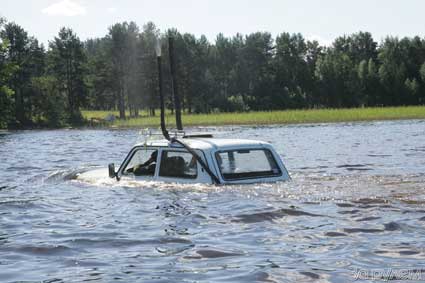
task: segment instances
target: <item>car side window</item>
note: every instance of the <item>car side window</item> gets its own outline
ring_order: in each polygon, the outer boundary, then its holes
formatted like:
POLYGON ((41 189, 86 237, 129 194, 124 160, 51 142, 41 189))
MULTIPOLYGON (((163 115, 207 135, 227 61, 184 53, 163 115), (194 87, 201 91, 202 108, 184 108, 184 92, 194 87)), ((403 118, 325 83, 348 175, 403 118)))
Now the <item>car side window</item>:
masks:
POLYGON ((256 178, 263 177, 280 176, 282 173, 272 153, 266 149, 240 149, 236 150, 222 151, 216 153, 216 159, 223 177, 226 180, 234 180, 248 178, 256 178))
POLYGON ((197 178, 197 162, 191 153, 187 152, 179 151, 163 150, 162 152, 160 166, 159 176, 164 177, 184 178, 193 179, 197 178))

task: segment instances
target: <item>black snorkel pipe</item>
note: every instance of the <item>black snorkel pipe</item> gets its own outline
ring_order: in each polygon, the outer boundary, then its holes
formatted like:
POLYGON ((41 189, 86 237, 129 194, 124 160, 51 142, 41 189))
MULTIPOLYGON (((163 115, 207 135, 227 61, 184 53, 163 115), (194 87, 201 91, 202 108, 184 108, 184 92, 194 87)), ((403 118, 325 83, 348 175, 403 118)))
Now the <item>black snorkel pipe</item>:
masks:
MULTIPOLYGON (((165 110, 162 83, 161 53, 161 45, 159 40, 157 41, 156 52, 157 56, 158 72, 159 94, 160 98, 160 109, 161 129, 162 133, 165 138, 173 143, 177 143, 183 146, 197 161, 202 167, 209 175, 213 181, 214 184, 219 184, 221 183, 215 174, 211 171, 209 167, 204 161, 196 152, 196 151, 189 146, 185 143, 179 140, 175 136, 171 139, 165 125, 165 110)), ((169 49, 170 61, 172 72, 172 81, 173 85, 174 99, 176 114, 176 123, 179 131, 183 129, 181 119, 180 104, 177 95, 177 86, 175 80, 174 60, 173 55, 173 42, 171 37, 169 37, 169 49)))
POLYGON ((169 59, 170 65, 171 81, 173 96, 175 114, 177 131, 178 130, 183 130, 183 128, 181 116, 181 107, 180 98, 178 94, 178 82, 176 74, 175 66, 175 62, 173 38, 170 33, 168 38, 169 48, 169 59))
POLYGON ((164 101, 162 85, 161 56, 161 44, 160 40, 157 41, 156 52, 157 57, 158 73, 159 94, 160 98, 160 124, 162 133, 165 138, 165 139, 170 140, 170 137, 165 124, 165 112, 164 101))

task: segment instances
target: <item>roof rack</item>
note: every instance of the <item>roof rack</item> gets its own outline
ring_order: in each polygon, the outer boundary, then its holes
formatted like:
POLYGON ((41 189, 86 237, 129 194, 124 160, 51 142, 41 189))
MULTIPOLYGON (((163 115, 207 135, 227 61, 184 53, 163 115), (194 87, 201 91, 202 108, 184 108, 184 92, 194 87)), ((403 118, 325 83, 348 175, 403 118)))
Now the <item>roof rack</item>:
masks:
MULTIPOLYGON (((199 132, 187 133, 183 130, 169 130, 168 132, 171 138, 213 138, 213 134, 207 132, 203 133, 202 131, 199 132)), ((144 129, 139 132, 139 138, 138 140, 142 142, 146 142, 149 140, 154 140, 163 139, 164 137, 161 131, 153 129, 144 129)))
POLYGON ((185 138, 213 138, 213 135, 210 133, 195 133, 193 134, 186 134, 182 137, 185 138))

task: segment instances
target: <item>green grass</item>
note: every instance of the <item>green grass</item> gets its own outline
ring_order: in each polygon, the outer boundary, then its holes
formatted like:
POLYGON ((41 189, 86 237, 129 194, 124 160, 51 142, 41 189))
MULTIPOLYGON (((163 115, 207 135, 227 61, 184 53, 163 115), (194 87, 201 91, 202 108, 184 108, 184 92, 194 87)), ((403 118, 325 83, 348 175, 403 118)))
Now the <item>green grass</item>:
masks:
MULTIPOLYGON (((425 119, 425 106, 411 106, 407 107, 393 107, 371 108, 337 109, 324 109, 273 111, 266 111, 235 113, 195 114, 184 114, 182 118, 184 126, 209 126, 232 125, 257 125, 280 124, 319 123, 361 121, 388 120, 407 119, 425 119)), ((142 113, 142 117, 123 120, 118 119, 112 123, 106 125, 116 127, 159 127, 159 110, 156 117, 148 117, 146 111, 142 113)), ((110 111, 82 111, 83 115, 86 119, 97 118, 102 119, 111 113, 118 116, 118 112, 110 111)), ((175 120, 173 115, 167 113, 166 118, 167 126, 170 128, 175 125, 175 120)), ((104 125, 104 123, 99 124, 104 125)))

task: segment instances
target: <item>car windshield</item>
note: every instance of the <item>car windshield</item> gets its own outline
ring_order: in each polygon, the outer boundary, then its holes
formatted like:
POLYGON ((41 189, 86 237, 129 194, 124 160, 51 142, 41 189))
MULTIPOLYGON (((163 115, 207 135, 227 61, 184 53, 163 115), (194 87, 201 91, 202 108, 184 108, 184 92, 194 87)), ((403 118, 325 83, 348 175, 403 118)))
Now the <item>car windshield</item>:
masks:
POLYGON ((249 178, 254 178, 276 176, 281 175, 281 171, 278 166, 275 159, 270 151, 266 149, 240 149, 238 150, 224 151, 216 153, 216 159, 223 177, 225 180, 229 180, 249 178))
POLYGON ((144 147, 140 147, 133 153, 130 160, 125 167, 123 174, 125 175, 129 174, 133 174, 137 176, 153 176, 155 172, 158 150, 144 147))

